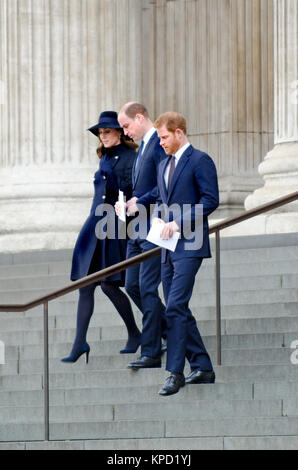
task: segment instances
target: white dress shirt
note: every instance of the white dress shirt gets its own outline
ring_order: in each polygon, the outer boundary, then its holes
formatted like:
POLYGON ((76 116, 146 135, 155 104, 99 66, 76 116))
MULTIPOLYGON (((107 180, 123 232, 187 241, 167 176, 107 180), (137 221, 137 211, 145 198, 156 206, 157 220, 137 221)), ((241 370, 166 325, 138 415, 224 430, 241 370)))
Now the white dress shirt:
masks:
MULTIPOLYGON (((175 154, 175 168, 176 168, 180 158, 185 151, 190 145, 190 143, 188 142, 178 150, 175 154)), ((165 183, 167 188, 170 168, 170 160, 165 170, 164 177, 165 183)))
POLYGON ((142 151, 142 153, 144 152, 145 148, 153 134, 154 134, 156 130, 153 126, 144 136, 142 140, 143 140, 144 144, 142 151))

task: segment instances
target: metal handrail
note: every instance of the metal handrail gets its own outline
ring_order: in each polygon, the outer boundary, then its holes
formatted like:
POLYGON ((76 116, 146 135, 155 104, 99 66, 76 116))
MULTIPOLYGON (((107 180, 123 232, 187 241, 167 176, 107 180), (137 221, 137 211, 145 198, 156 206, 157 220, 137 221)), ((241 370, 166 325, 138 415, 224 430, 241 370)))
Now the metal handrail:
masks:
MULTIPOLYGON (((0 305, 0 312, 23 312, 40 305, 44 305, 44 375, 44 417, 45 441, 49 441, 49 365, 48 342, 48 302, 55 299, 117 273, 159 255, 162 249, 158 247, 92 274, 83 278, 55 291, 24 304, 16 304, 0 305)), ((221 297, 220 274, 220 231, 224 229, 253 217, 277 208, 294 201, 298 199, 298 191, 290 194, 237 215, 223 220, 212 225, 209 230, 210 234, 215 233, 215 262, 216 284, 216 319, 217 365, 221 365, 221 297)))
POLYGON ((217 365, 221 365, 221 288, 220 265, 220 231, 256 216, 267 212, 294 201, 298 199, 298 191, 286 195, 272 201, 243 212, 239 215, 224 219, 224 220, 214 224, 210 228, 209 233, 215 233, 215 266, 216 288, 216 341, 217 345, 216 347, 217 365))

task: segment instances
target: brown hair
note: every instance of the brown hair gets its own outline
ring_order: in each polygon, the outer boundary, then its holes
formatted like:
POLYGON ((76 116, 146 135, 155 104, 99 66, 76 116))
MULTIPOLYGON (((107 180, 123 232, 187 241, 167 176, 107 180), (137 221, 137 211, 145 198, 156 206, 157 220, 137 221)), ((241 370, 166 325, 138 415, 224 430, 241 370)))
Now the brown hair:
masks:
POLYGON ((177 129, 181 129, 184 133, 186 136, 187 132, 186 119, 179 113, 170 111, 160 115, 156 120, 154 124, 154 127, 159 128, 165 125, 168 131, 173 132, 175 132, 177 129))
MULTIPOLYGON (((131 139, 127 136, 125 136, 123 131, 122 130, 120 137, 120 139, 121 143, 125 145, 128 149, 131 149, 135 151, 138 147, 138 145, 131 139)), ((96 151, 98 158, 101 159, 101 158, 104 153, 105 148, 101 142, 100 143, 100 144, 96 151)))
POLYGON ((129 118, 134 119, 137 114, 141 114, 142 115, 146 118, 149 118, 149 114, 146 108, 143 104, 136 102, 131 102, 122 108, 122 110, 129 118))

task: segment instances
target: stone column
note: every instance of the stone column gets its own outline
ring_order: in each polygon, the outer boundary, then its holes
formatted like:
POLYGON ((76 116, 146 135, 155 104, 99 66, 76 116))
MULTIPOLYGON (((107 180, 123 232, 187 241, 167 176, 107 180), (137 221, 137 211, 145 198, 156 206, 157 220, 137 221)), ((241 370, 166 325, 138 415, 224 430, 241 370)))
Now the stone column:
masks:
POLYGON ((210 154, 215 161, 219 174, 221 207, 212 215, 217 218, 223 218, 243 211, 245 197, 261 184, 261 179, 257 172, 257 167, 266 152, 272 147, 273 141, 273 15, 272 0, 150 0, 150 7, 151 29, 147 33, 150 46, 148 57, 153 50, 154 57, 146 71, 144 93, 153 115, 172 109, 180 112, 187 117, 189 139, 194 145, 210 154))
MULTIPOLYGON (((284 195, 297 191, 298 183, 298 5, 297 0, 274 0, 274 20, 275 24, 274 33, 275 56, 274 71, 275 84, 274 93, 275 97, 274 104, 274 148, 267 155, 258 168, 260 174, 264 180, 264 186, 248 196, 245 202, 246 210, 273 200, 284 195)), ((298 202, 294 202, 277 210, 272 214, 257 219, 262 226, 262 232, 269 233, 298 231, 298 202)))
POLYGON ((129 98, 140 99, 141 74, 135 66, 140 60, 142 3, 131 0, 0 0, 0 79, 1 87, 0 116, 0 252, 42 249, 72 248, 82 223, 88 215, 93 191, 93 174, 98 165, 96 150, 98 142, 86 129, 97 122, 99 113, 106 109, 118 109, 129 98))

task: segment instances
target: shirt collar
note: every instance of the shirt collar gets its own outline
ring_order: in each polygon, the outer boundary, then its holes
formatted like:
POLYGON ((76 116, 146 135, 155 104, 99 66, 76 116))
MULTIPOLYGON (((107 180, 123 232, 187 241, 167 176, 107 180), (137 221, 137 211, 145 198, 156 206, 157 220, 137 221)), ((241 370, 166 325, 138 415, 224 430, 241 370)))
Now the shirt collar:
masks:
POLYGON ((177 164, 180 158, 185 151, 190 145, 190 143, 188 142, 178 150, 175 154, 176 160, 176 164, 177 164))
POLYGON ((143 140, 144 144, 144 147, 143 150, 147 144, 154 133, 155 133, 156 129, 153 127, 148 131, 147 131, 142 140, 143 140))

